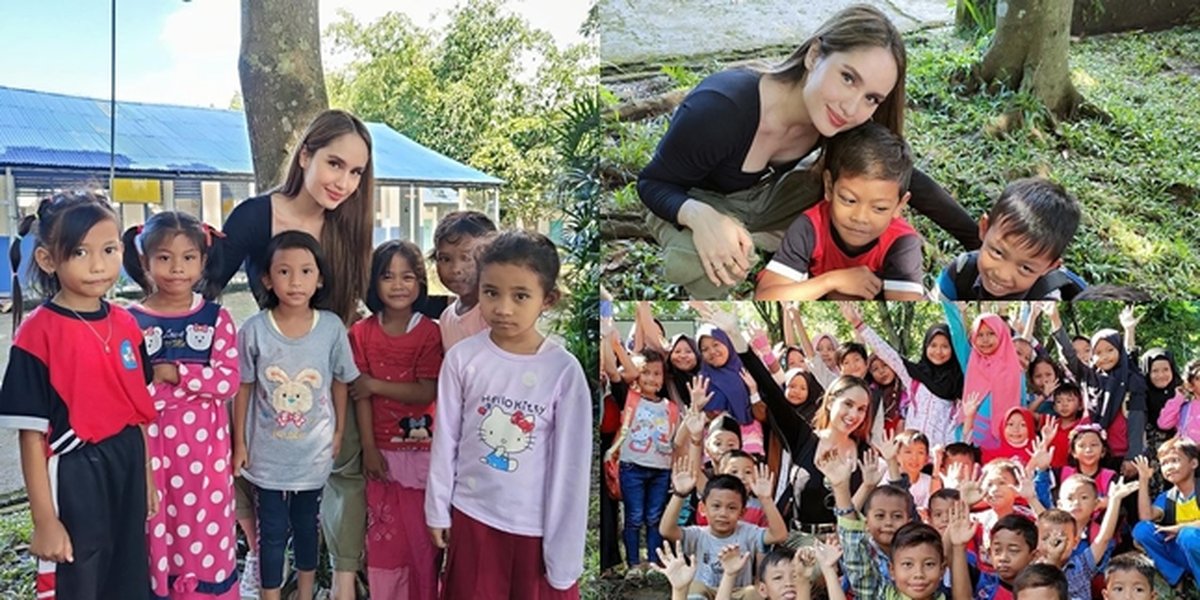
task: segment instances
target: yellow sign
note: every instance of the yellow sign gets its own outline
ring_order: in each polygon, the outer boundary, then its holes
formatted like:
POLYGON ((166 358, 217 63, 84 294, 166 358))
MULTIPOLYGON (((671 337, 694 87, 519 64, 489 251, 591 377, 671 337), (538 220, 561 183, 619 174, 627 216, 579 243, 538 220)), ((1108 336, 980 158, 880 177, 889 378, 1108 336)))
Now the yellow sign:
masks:
POLYGON ((121 203, 154 204, 162 203, 161 181, 153 179, 140 179, 116 178, 113 182, 112 198, 114 202, 121 203))

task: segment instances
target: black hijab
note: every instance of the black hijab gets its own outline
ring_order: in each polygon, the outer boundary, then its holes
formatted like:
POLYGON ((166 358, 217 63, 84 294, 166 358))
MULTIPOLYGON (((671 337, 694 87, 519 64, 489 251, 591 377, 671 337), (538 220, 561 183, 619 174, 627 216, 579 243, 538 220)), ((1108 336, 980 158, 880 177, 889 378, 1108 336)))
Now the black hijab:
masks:
POLYGON ((904 358, 907 371, 912 378, 918 380, 936 396, 945 400, 952 401, 962 397, 964 386, 964 375, 960 364, 954 351, 953 341, 949 328, 946 324, 937 324, 927 330, 922 346, 920 359, 916 363, 904 358), (951 350, 950 360, 941 365, 936 365, 927 358, 927 350, 936 335, 944 335, 951 350))
POLYGON ((1177 392, 1177 388, 1183 384, 1175 359, 1169 350, 1162 348, 1152 348, 1144 353, 1141 358, 1141 367, 1146 380, 1147 389, 1146 398, 1148 420, 1152 424, 1156 424, 1159 416, 1167 401, 1171 399, 1177 392), (1156 388, 1150 377, 1153 363, 1161 360, 1166 361, 1171 369, 1172 378, 1166 388, 1156 388))
POLYGON ((1130 361, 1118 331, 1111 329, 1103 329, 1094 334, 1091 340, 1093 356, 1099 341, 1106 341, 1116 349, 1119 357, 1116 366, 1110 371, 1105 371, 1096 367, 1098 393, 1091 414, 1091 419, 1105 428, 1109 427, 1122 407, 1128 393, 1130 400, 1128 410, 1145 410, 1146 390, 1145 380, 1130 361))

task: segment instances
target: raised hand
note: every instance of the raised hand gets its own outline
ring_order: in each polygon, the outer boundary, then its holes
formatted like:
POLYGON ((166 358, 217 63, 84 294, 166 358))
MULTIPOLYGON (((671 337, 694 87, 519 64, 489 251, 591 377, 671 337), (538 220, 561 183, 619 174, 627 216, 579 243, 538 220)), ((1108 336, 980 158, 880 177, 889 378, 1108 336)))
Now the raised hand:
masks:
POLYGON ((1143 456, 1137 456, 1132 461, 1136 470, 1139 481, 1149 482, 1153 478, 1154 471, 1147 457, 1143 456))
POLYGON ((1108 503, 1118 502, 1132 494, 1137 492, 1139 485, 1138 481, 1126 481, 1124 477, 1120 477, 1116 482, 1110 484, 1108 495, 1108 503))
POLYGON ((885 468, 881 463, 879 452, 872 448, 866 451, 863 458, 859 463, 859 467, 862 473, 863 485, 873 487, 877 486, 882 480, 885 468))
POLYGON ((1056 417, 1049 417, 1041 429, 1041 439, 1043 443, 1047 443, 1055 438, 1059 431, 1060 425, 1059 419, 1056 417))
POLYGON ((848 485, 856 465, 856 461, 853 455, 844 456, 834 449, 830 449, 823 453, 816 461, 816 466, 825 476, 831 487, 840 484, 848 485))
POLYGON ((812 571, 817 565, 818 560, 815 547, 810 546, 805 546, 797 549, 793 559, 793 569, 797 578, 806 581, 811 578, 812 571))
POLYGON ((771 502, 773 495, 773 477, 768 466, 764 464, 758 464, 755 473, 755 478, 751 486, 751 491, 753 495, 761 501, 765 503, 771 502))
POLYGON ((704 321, 711 321, 714 310, 707 302, 695 300, 692 300, 687 303, 704 321))
POLYGON ((857 329, 862 322, 863 321, 861 313, 855 304, 847 301, 841 301, 837 303, 843 316, 852 327, 857 329))
POLYGON ((842 555, 842 549, 840 545, 834 544, 829 544, 817 539, 816 548, 817 559, 822 570, 826 572, 836 572, 838 566, 838 562, 842 555))
POLYGON ((694 490, 696 485, 696 478, 691 459, 686 455, 681 457, 676 461, 672 474, 672 482, 675 492, 679 494, 688 494, 694 490))
POLYGON ((702 375, 696 375, 688 386, 689 393, 691 397, 691 407, 698 411, 702 411, 707 404, 713 397, 713 393, 708 391, 710 380, 706 377, 702 375))
POLYGON ((962 500, 970 505, 974 505, 981 501, 984 496, 978 473, 974 473, 961 480, 958 487, 962 500))
POLYGON ((684 418, 684 425, 690 435, 690 439, 694 440, 702 435, 705 424, 705 415, 694 403, 692 406, 688 408, 687 413, 684 418))
POLYGON ((1045 383, 1041 391, 1043 396, 1052 399, 1053 392, 1056 390, 1061 383, 1056 376, 1045 383))
POLYGON ((708 320, 721 329, 732 338, 733 336, 740 335, 738 319, 731 313, 722 310, 718 310, 711 313, 708 320))
POLYGON ((1054 565, 1060 565, 1067 550, 1065 535, 1060 531, 1055 531, 1048 534, 1046 538, 1042 539, 1037 549, 1038 554, 1047 562, 1054 565))
POLYGON ((740 547, 736 544, 730 544, 723 547, 719 552, 718 557, 723 568, 724 576, 733 577, 737 575, 745 566, 749 558, 750 553, 742 553, 740 547))
POLYGON ((740 372, 741 378, 749 391, 750 395, 754 395, 758 393, 758 385, 747 369, 743 368, 740 372))
POLYGON ((652 569, 666 576, 673 589, 686 589, 693 581, 698 567, 694 555, 685 557, 682 551, 681 541, 675 541, 673 549, 671 542, 664 540, 662 547, 657 549, 659 558, 664 566, 660 567, 655 564, 651 565, 652 569))
POLYGON ((949 516, 948 525, 945 531, 945 536, 953 546, 964 546, 974 538, 976 528, 974 522, 971 521, 969 505, 964 501, 953 501, 949 508, 949 516))
POLYGON ((1136 325, 1140 322, 1140 318, 1134 315, 1134 310, 1132 305, 1128 305, 1123 308, 1119 315, 1119 321, 1123 329, 1128 330, 1136 327, 1136 325))
POLYGON ((1019 496, 1028 500, 1035 498, 1036 494, 1033 479, 1033 471, 1025 468, 1018 468, 1017 474, 1018 476, 1016 490, 1019 496))
POLYGON ((965 421, 968 417, 973 420, 973 419, 982 403, 983 397, 977 392, 973 392, 962 399, 962 409, 965 421))
POLYGON ((900 448, 900 444, 894 432, 889 432, 885 430, 882 442, 879 446, 872 446, 877 450, 880 457, 886 462, 890 464, 896 459, 900 448))
POLYGON ((1053 446, 1047 447, 1048 440, 1044 439, 1036 443, 1032 450, 1027 450, 1029 457, 1027 462, 1027 466, 1031 472, 1036 471, 1045 470, 1049 468, 1054 450, 1053 446))

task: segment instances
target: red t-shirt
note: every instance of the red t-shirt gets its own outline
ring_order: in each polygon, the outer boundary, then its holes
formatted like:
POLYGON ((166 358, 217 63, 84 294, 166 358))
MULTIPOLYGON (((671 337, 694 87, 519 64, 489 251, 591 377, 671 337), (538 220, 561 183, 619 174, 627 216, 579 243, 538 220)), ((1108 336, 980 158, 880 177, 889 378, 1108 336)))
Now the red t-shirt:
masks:
POLYGON ((838 241, 830 219, 830 202, 822 201, 807 210, 789 227, 778 251, 767 266, 768 270, 795 281, 803 281, 836 270, 864 266, 883 280, 883 291, 922 292, 923 267, 920 236, 903 218, 894 218, 880 237, 868 246, 853 252, 843 247, 838 241))
POLYGON ((98 312, 77 314, 51 303, 46 303, 31 312, 16 333, 0 396, 0 427, 44 431, 50 454, 63 454, 88 443, 98 443, 120 432, 127 426, 149 423, 157 416, 147 384, 153 378, 146 356, 141 329, 129 311, 103 301, 98 312))
MULTIPOLYGON (((361 320, 349 329, 349 338, 355 363, 362 373, 379 380, 395 383, 414 383, 422 379, 437 380, 443 357, 441 333, 434 321, 417 313, 406 332, 397 336, 387 335, 376 316, 361 320)), ((374 437, 378 448, 385 450, 411 450, 428 451, 430 447, 436 401, 425 404, 404 403, 374 394, 371 399, 373 414, 374 437)))

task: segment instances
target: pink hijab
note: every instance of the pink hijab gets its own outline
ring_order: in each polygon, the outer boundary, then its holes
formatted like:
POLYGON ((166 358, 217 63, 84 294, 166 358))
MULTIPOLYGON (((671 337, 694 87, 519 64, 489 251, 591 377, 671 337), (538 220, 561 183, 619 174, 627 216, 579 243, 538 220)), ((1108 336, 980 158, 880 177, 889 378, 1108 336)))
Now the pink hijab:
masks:
POLYGON ((977 415, 974 431, 977 445, 983 448, 997 448, 1003 439, 1004 416, 1012 409, 1020 407, 1023 382, 1023 373, 1008 325, 997 314, 985 313, 977 317, 973 322, 969 339, 972 347, 966 370, 963 397, 967 397, 974 392, 985 398, 990 394, 990 402, 984 402, 977 415), (983 355, 974 348, 976 335, 983 323, 996 334, 998 345, 991 355, 983 355))

